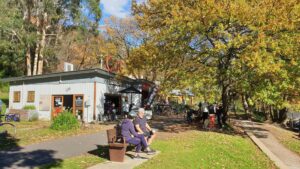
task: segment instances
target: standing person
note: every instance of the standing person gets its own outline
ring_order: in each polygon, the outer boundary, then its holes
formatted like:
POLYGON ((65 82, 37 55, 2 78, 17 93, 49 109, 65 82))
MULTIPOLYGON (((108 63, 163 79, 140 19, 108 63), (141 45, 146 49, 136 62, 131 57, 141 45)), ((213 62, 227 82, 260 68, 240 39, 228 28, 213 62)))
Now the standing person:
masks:
POLYGON ((112 121, 116 120, 116 115, 117 109, 114 103, 112 104, 111 113, 111 117, 112 121))
POLYGON ((123 120, 121 126, 121 133, 123 137, 125 137, 126 142, 132 144, 136 146, 136 153, 134 158, 140 158, 139 154, 143 146, 146 151, 146 153, 150 155, 156 153, 150 149, 146 141, 144 136, 141 134, 139 134, 135 131, 134 126, 132 120, 133 120, 132 116, 128 115, 127 115, 126 119, 123 120))
POLYGON ((134 124, 136 129, 139 134, 143 134, 145 136, 148 143, 148 145, 150 145, 156 136, 155 131, 154 133, 154 129, 153 131, 152 128, 148 125, 147 120, 144 114, 145 114, 145 112, 144 108, 139 108, 138 113, 134 121, 134 124))
POLYGON ((186 114, 187 116, 187 120, 188 124, 192 123, 192 119, 193 113, 191 109, 187 104, 185 107, 186 114))
POLYGON ((128 101, 129 100, 125 99, 123 104, 122 107, 123 114, 125 115, 129 113, 129 106, 128 101))
POLYGON ((202 114, 203 124, 203 128, 206 129, 207 129, 209 121, 208 120, 209 115, 208 104, 204 102, 202 105, 202 109, 203 115, 202 114))

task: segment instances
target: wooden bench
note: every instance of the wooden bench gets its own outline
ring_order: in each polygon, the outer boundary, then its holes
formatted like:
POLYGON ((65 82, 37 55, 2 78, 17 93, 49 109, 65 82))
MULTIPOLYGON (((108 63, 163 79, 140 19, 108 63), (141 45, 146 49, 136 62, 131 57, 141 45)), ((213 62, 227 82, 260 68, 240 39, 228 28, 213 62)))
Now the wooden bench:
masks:
POLYGON ((126 142, 125 138, 118 136, 116 127, 115 129, 111 129, 107 130, 107 135, 109 150, 109 156, 111 161, 122 162, 124 161, 124 158, 128 144, 126 142))

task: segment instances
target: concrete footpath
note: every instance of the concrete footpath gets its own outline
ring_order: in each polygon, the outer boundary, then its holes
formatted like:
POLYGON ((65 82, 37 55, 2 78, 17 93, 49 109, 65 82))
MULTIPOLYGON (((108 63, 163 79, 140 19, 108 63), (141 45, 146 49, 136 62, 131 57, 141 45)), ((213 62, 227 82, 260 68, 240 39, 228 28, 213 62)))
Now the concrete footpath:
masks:
POLYGON ((100 163, 96 165, 89 168, 87 169, 133 169, 133 168, 138 166, 147 161, 155 156, 159 154, 159 152, 158 152, 154 155, 148 155, 144 153, 142 153, 139 155, 143 158, 139 159, 132 159, 134 152, 126 152, 126 153, 125 157, 124 162, 120 163, 121 162, 113 162, 109 161, 102 163, 100 163))
POLYGON ((53 140, 31 145, 23 147, 16 148, 12 150, 6 151, 0 151, 0 168, 33 168, 47 163, 58 162, 62 161, 63 159, 71 157, 80 155, 97 149, 97 146, 102 145, 107 145, 107 137, 105 131, 103 131, 96 133, 70 137, 53 140))
POLYGON ((245 131, 248 135, 259 148, 280 168, 283 169, 300 169, 300 156, 286 148, 264 127, 264 124, 257 123, 249 121, 236 121, 245 131))

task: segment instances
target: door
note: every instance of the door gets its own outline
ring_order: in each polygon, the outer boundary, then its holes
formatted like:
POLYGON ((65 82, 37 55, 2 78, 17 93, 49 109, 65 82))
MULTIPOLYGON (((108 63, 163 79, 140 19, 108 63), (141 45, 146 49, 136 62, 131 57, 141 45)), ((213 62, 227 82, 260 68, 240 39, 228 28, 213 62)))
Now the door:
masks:
POLYGON ((81 95, 73 95, 73 113, 78 119, 83 120, 84 106, 84 95, 80 94, 81 95))
POLYGON ((52 117, 54 118, 60 113, 63 111, 63 96, 52 96, 52 117))

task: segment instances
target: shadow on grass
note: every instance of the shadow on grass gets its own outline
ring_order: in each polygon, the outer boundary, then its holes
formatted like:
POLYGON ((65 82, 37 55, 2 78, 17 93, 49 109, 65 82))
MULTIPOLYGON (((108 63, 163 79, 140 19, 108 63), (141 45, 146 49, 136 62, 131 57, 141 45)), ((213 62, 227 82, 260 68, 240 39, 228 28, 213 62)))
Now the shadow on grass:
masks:
MULTIPOLYGON (((106 160, 110 160, 109 157, 109 146, 107 145, 97 145, 97 149, 87 152, 90 154, 101 158, 106 160)), ((134 151, 135 147, 133 146, 128 146, 126 150, 126 152, 130 151, 134 151)), ((129 156, 131 155, 125 154, 129 156)))
POLYGON ((109 160, 109 149, 108 145, 97 145, 97 149, 93 150, 88 152, 89 154, 97 156, 102 158, 106 160, 109 160))
POLYGON ((17 144, 19 140, 8 134, 1 134, 0 137, 0 168, 33 168, 41 166, 46 164, 53 163, 55 167, 60 167, 61 165, 62 160, 54 157, 55 151, 51 150, 42 150, 42 149, 30 151, 21 151, 24 149, 17 144))
POLYGON ((207 132, 213 132, 225 134, 230 135, 239 135, 243 137, 245 137, 245 134, 246 133, 237 131, 236 129, 232 127, 230 123, 225 125, 224 125, 222 129, 218 129, 217 125, 214 127, 210 129, 205 129, 204 130, 203 125, 201 122, 197 122, 187 123, 185 119, 183 118, 158 117, 149 122, 151 127, 154 128, 158 129, 160 132, 173 133, 178 133, 187 131, 191 130, 195 130, 207 132))

